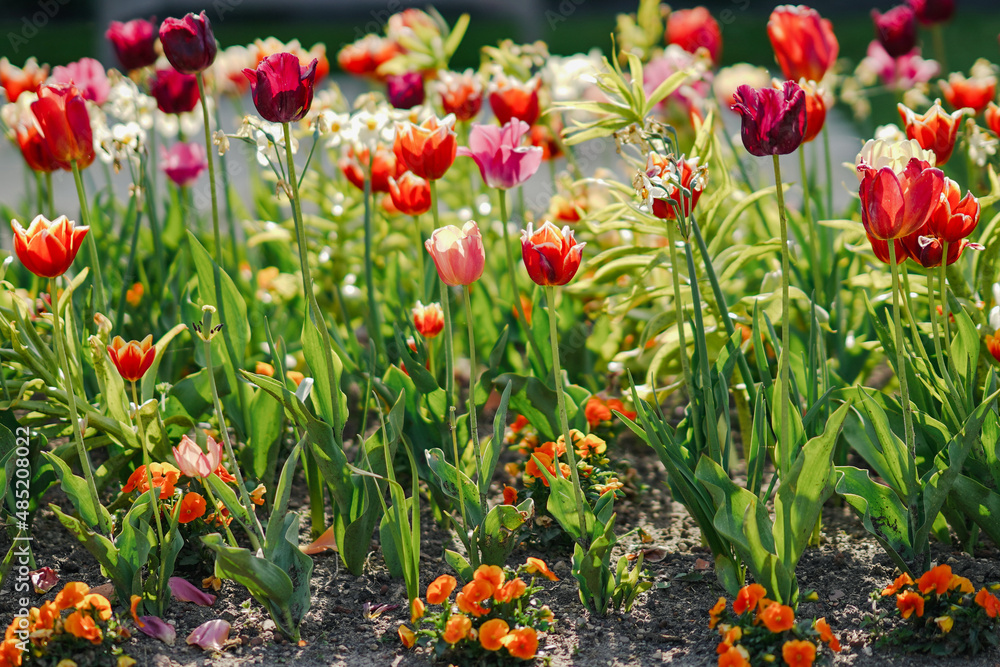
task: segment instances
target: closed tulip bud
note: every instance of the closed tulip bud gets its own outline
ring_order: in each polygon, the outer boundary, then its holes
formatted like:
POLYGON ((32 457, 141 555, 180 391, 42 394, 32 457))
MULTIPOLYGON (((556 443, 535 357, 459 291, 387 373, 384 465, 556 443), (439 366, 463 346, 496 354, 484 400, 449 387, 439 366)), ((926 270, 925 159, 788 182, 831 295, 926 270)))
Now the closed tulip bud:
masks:
POLYGON ((418 301, 415 308, 412 309, 414 325, 417 331, 425 338, 430 339, 435 337, 440 334, 444 326, 443 311, 440 303, 432 303, 425 305, 418 301))
POLYGON ((395 75, 391 75, 386 78, 387 94, 388 101, 395 109, 410 109, 423 103, 425 98, 425 93, 422 75, 418 72, 406 72, 395 75))
POLYGON ((987 107, 984 117, 987 127, 995 134, 1000 135, 1000 106, 998 106, 994 103, 990 102, 987 107))
POLYGON ((188 13, 183 19, 167 18, 159 28, 159 35, 164 54, 172 66, 180 72, 193 75, 203 71, 214 63, 217 52, 217 46, 210 22, 203 10, 199 15, 188 13))
POLYGON ((86 103, 75 87, 67 84, 42 85, 39 91, 39 99, 31 103, 31 107, 52 157, 59 163, 61 168, 69 170, 74 160, 81 169, 90 165, 95 157, 93 142, 93 135, 86 103))
POLYGON ((72 264, 89 230, 88 226, 77 227, 73 221, 69 221, 66 216, 60 216, 51 222, 40 214, 34 219, 26 230, 21 225, 16 219, 11 221, 14 238, 14 248, 18 257, 27 269, 39 277, 54 278, 64 274, 72 264))
POLYGON ((276 123, 286 123, 302 119, 311 108, 318 60, 314 58, 308 66, 302 67, 298 57, 290 53, 284 52, 271 55, 263 59, 256 69, 244 69, 243 73, 250 81, 253 100, 259 114, 266 120, 276 123))
POLYGON ((155 43, 158 36, 158 31, 153 21, 137 19, 125 23, 113 21, 104 35, 111 44, 120 63, 125 70, 130 71, 154 64, 157 58, 155 43))
POLYGON ((805 93, 798 84, 792 81, 785 81, 782 91, 771 88, 755 89, 745 85, 739 86, 734 96, 736 103, 731 107, 742 116, 741 135, 744 146, 754 156, 764 156, 789 154, 801 145, 805 135, 807 119, 805 93))
POLYGON ((168 68, 164 68, 156 71, 149 83, 150 93, 155 99, 158 107, 163 113, 176 114, 189 112, 194 109, 200 98, 196 77, 168 68))
POLYGON ((546 221, 537 231, 533 230, 533 224, 529 223, 527 229, 521 231, 522 258, 529 275, 536 284, 544 286, 567 284, 576 274, 582 260, 582 250, 586 243, 576 243, 573 231, 566 227, 561 230, 550 222, 546 221))
POLYGON ((777 60, 786 80, 798 81, 804 79, 819 82, 835 63, 839 50, 839 43, 833 31, 831 21, 822 18, 816 10, 805 6, 782 5, 774 9, 770 16, 767 26, 768 35, 777 60))
POLYGON ((431 193, 430 184, 425 180, 408 171, 398 178, 388 177, 389 193, 393 207, 401 213, 412 216, 417 216, 427 212, 431 206, 431 193))
POLYGON ((898 58, 908 54, 916 47, 917 42, 915 13, 909 6, 900 5, 883 14, 877 10, 872 10, 872 17, 875 25, 877 39, 889 55, 894 58, 898 58))
POLYGON ((116 336, 107 348, 111 360, 119 372, 122 378, 127 381, 134 382, 140 380, 150 367, 156 357, 156 349, 152 342, 152 335, 148 335, 143 341, 131 341, 127 343, 120 336, 116 336))
POLYGON ((434 261, 440 278, 447 285, 455 286, 472 284, 480 278, 485 268, 485 252, 480 231, 475 222, 470 220, 460 229, 451 225, 437 229, 425 243, 425 247, 434 261))
POLYGON ((173 454, 181 473, 193 478, 206 478, 212 474, 220 464, 223 446, 221 442, 217 442, 211 437, 207 437, 207 454, 201 450, 200 446, 185 434, 178 446, 172 448, 173 454))
POLYGON ((713 63, 719 65, 722 47, 722 37, 719 24, 705 7, 700 6, 692 9, 673 10, 668 17, 665 33, 665 39, 668 44, 676 44, 686 51, 693 54, 697 52, 699 48, 704 48, 708 53, 713 63))

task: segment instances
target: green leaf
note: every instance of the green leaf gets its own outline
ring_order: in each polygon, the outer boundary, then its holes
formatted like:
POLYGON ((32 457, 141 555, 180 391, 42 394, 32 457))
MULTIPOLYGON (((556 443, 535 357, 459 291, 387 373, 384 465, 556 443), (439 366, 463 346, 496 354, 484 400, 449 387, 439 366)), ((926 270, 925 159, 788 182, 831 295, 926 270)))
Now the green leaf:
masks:
POLYGON ((322 333, 316 327, 326 325, 321 314, 315 314, 319 322, 314 323, 310 316, 304 319, 302 337, 303 353, 316 382, 313 394, 313 398, 323 419, 333 427, 335 437, 338 443, 342 442, 344 426, 348 412, 347 399, 340 385, 343 372, 343 363, 335 349, 328 350, 334 368, 327 368, 326 353, 323 348, 325 344, 322 333))
POLYGON ((464 473, 457 470, 447 459, 443 451, 437 447, 426 451, 426 460, 431 470, 438 479, 440 488, 450 497, 457 501, 462 499, 470 526, 478 526, 484 517, 479 502, 478 486, 464 473))
MULTIPOLYGON (((586 537, 584 529, 580 524, 579 504, 577 503, 574 485, 572 481, 561 476, 556 476, 549 472, 533 454, 532 459, 548 482, 549 488, 549 495, 545 509, 559 522, 560 526, 576 540, 586 537)), ((585 521, 591 535, 600 534, 602 526, 599 525, 586 498, 582 499, 585 521)))
POLYGON ((511 391, 511 386, 509 382, 503 391, 494 419, 493 435, 483 448, 482 468, 479 472, 477 483, 481 494, 487 494, 499 459, 503 443, 503 436, 506 426, 506 420, 511 391))
POLYGON ((41 453, 52 466, 59 480, 61 489, 69 497, 84 523, 88 528, 93 528, 99 525, 99 516, 103 515, 105 525, 111 526, 111 517, 107 510, 100 504, 95 505, 87 483, 84 478, 74 475, 67 463, 60 458, 48 452, 41 453))
POLYGON ((461 580, 468 582, 472 581, 474 573, 472 566, 465 557, 455 551, 446 549, 444 557, 445 561, 451 566, 461 580))
POLYGON ((481 554, 481 560, 485 564, 502 566, 520 541, 519 537, 522 526, 534 515, 534 505, 533 500, 529 498, 516 507, 508 505, 498 505, 493 507, 486 516, 483 522, 478 543, 481 554))
POLYGON ((912 557, 912 544, 910 536, 907 510, 898 496, 890 487, 874 482, 867 471, 848 466, 836 466, 835 471, 838 477, 835 487, 836 493, 845 499, 861 517, 864 526, 876 539, 894 562, 903 570, 909 572, 909 567, 906 560, 912 557))

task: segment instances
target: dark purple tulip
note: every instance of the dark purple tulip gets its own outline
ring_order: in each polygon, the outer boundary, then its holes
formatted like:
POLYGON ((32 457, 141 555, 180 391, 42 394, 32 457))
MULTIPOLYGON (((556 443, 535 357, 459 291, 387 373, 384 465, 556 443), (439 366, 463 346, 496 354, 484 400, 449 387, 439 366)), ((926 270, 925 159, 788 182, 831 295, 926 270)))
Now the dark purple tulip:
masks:
POLYGON ((156 99, 158 107, 162 112, 175 114, 189 112, 195 107, 200 99, 196 77, 178 72, 174 69, 165 68, 156 71, 150 82, 150 94, 156 99))
POLYGON ((266 120, 277 123, 285 123, 299 120, 305 116, 311 106, 318 60, 314 58, 308 67, 301 66, 298 57, 290 53, 282 52, 265 57, 255 70, 247 68, 242 71, 250 82, 253 100, 259 114, 266 120))
POLYGON ((425 94, 423 80, 420 72, 407 72, 399 75, 391 75, 386 78, 388 100, 394 108, 403 109, 410 109, 424 102, 425 94))
POLYGON ((157 31, 154 18, 151 22, 140 18, 124 23, 113 21, 106 32, 105 37, 110 41, 118 59, 124 69, 130 71, 154 64, 157 58, 154 46, 157 38, 157 31))
POLYGON ((946 22, 952 18, 956 8, 956 0, 907 0, 908 4, 914 11, 918 22, 923 25, 928 26, 946 22))
POLYGON ((796 82, 786 81, 781 89, 770 88, 756 89, 744 84, 738 87, 734 95, 735 103, 731 108, 742 116, 741 134, 744 146, 752 155, 761 156, 790 154, 802 143, 806 128, 806 95, 796 82))
POLYGON ((915 48, 917 40, 915 11, 909 6, 905 5, 898 5, 882 15, 878 10, 872 10, 872 16, 876 29, 876 35, 878 40, 889 55, 894 58, 898 58, 907 54, 915 48))
POLYGON ((204 11, 197 15, 189 13, 182 19, 167 18, 160 27, 159 34, 164 53, 171 65, 180 72, 193 75, 204 71, 214 62, 217 52, 217 46, 211 25, 204 11))

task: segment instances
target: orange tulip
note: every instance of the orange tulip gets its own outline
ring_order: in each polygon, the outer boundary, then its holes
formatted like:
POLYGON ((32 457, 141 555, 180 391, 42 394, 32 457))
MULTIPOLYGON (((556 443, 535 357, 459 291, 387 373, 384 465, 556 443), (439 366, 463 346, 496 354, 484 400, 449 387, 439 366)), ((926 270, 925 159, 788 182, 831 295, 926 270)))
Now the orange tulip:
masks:
POLYGON ((994 358, 995 360, 1000 361, 1000 330, 998 330, 993 334, 986 334, 985 340, 988 350, 994 358))
POLYGON ((774 633, 779 633, 790 629, 794 624, 794 612, 791 607, 773 602, 765 608, 761 614, 761 619, 769 630, 774 633))
POLYGON ((500 640, 511 655, 522 660, 530 660, 534 659, 537 652, 538 645, 537 632, 532 628, 529 627, 525 628, 518 628, 511 631, 500 640))
POLYGON ((455 577, 448 575, 441 575, 428 585, 426 593, 427 602, 431 604, 441 604, 447 600, 457 585, 455 577))
POLYGON ((438 72, 438 80, 431 82, 431 89, 439 94, 442 107, 446 114, 454 114, 458 121, 468 121, 476 117, 481 110, 483 99, 483 85, 480 79, 470 68, 463 73, 444 71, 438 72))
POLYGON ((134 382, 140 380, 150 367, 156 357, 156 349, 152 343, 152 335, 148 335, 141 342, 132 340, 127 343, 120 336, 116 336, 107 348, 110 358, 124 380, 134 382))
POLYGON ((496 77, 491 85, 489 97, 489 102, 495 116, 501 125, 507 124, 512 118, 516 118, 530 126, 536 123, 540 115, 538 90, 542 82, 536 77, 524 83, 518 80, 501 74, 496 77))
POLYGON ((934 166, 941 167, 946 163, 952 154, 957 139, 961 118, 965 113, 964 109, 960 109, 950 114, 946 113, 940 104, 940 100, 936 100, 934 105, 924 114, 918 114, 900 103, 897 107, 904 125, 906 136, 910 139, 914 139, 919 143, 921 148, 934 152, 936 158, 934 166))
POLYGON ((445 642, 453 645, 465 638, 469 635, 472 627, 471 619, 461 614, 455 614, 448 619, 445 630, 442 636, 445 642))
POLYGON ((377 70, 384 63, 403 52, 403 48, 394 41, 372 33, 359 40, 342 48, 337 57, 338 63, 344 71, 357 76, 369 76, 375 78, 382 78, 377 70))
MULTIPOLYGON (((400 177, 405 172, 405 168, 393 152, 380 143, 375 150, 374 158, 371 163, 371 192, 389 193, 389 177, 400 177)), ((349 181, 360 190, 364 190, 364 183, 369 171, 370 152, 367 147, 356 148, 352 146, 348 148, 346 155, 338 161, 338 165, 349 181)))
POLYGON ((38 215, 25 230, 17 220, 12 220, 11 224, 14 236, 14 246, 16 254, 27 269, 39 277, 53 278, 63 275, 73 262, 85 236, 90 231, 88 226, 78 227, 63 215, 51 222, 42 215, 38 215))
POLYGON ((430 187, 429 182, 410 171, 406 171, 398 179, 391 176, 388 179, 388 190, 393 207, 402 214, 413 216, 417 216, 429 211, 432 204, 430 187))
POLYGON ((805 6, 781 5, 772 12, 767 25, 768 34, 778 62, 786 79, 796 81, 803 79, 820 82, 836 61, 839 49, 839 44, 828 19, 823 19, 817 11, 805 6))
POLYGON ((979 115, 992 101, 996 95, 997 83, 997 78, 991 73, 983 75, 974 73, 970 78, 959 72, 951 72, 947 81, 939 79, 938 84, 946 101, 953 109, 971 108, 975 115, 979 115))
POLYGON ((410 122, 397 124, 394 151, 398 159, 413 173, 426 180, 437 180, 443 177, 455 160, 457 149, 457 135, 453 129, 455 116, 448 116, 442 120, 432 116, 419 125, 410 122))
POLYGON ((23 68, 12 65, 6 57, 0 59, 0 85, 4 88, 8 101, 12 103, 16 101, 22 92, 36 92, 49 75, 49 65, 39 66, 37 60, 33 57, 28 59, 23 68))
POLYGON ((503 645, 503 639, 508 634, 509 626, 503 619, 496 618, 485 622, 479 629, 479 640, 482 647, 489 651, 498 651, 503 645))

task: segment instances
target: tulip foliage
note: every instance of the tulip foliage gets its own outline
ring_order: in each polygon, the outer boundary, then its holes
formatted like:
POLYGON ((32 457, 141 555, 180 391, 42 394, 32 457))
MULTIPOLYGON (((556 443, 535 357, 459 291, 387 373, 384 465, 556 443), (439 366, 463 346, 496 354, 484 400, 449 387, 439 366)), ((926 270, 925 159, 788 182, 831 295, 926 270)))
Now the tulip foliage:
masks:
MULTIPOLYGON (((916 1, 872 16, 875 37, 865 54, 842 53, 835 24, 810 7, 777 6, 758 38, 774 51, 774 74, 746 63, 724 68, 723 30, 705 7, 675 11, 641 0, 637 13, 618 17, 613 50, 606 55, 553 56, 543 43, 484 46, 481 67, 457 72, 452 61, 471 19, 449 26, 435 10, 407 9, 329 58, 324 47, 262 38, 247 46, 219 44, 207 13, 112 24, 105 33, 119 66, 108 72, 92 58, 56 67, 0 60, 1 114, 30 186, 8 205, 13 250, 0 266, 0 499, 11 538, 27 538, 38 511, 50 511, 98 563, 142 632, 173 641, 172 600, 206 599, 182 578, 241 585, 287 637, 308 642, 314 558, 333 558, 355 577, 381 566, 404 583, 410 621, 396 630, 402 643, 457 662, 534 660, 555 617, 543 603, 554 574, 532 549, 561 549, 583 606, 594 613, 629 612, 653 586, 648 555, 623 538, 645 484, 631 458, 645 455, 662 465, 670 492, 697 524, 719 582, 740 607, 717 606, 720 665, 777 660, 806 666, 840 648, 825 620, 794 619, 802 593, 796 566, 822 535, 824 503, 842 498, 906 577, 929 571, 934 539, 974 552, 983 539, 1000 545, 1000 383, 1000 280, 997 71, 987 60, 932 82, 939 63, 921 54, 921 35, 951 16, 936 3, 916 1), (838 166, 846 108, 884 123, 846 169, 838 166), (363 77, 372 92, 347 100, 329 72, 333 58, 345 76, 363 77), (428 554, 427 530, 454 533, 448 549, 428 554), (56 210, 55 189, 74 187, 80 204, 56 210), (428 556, 454 570, 427 584, 428 556), (63 500, 45 509, 40 499, 58 484, 63 500)), ((954 627, 996 632, 994 598, 962 590, 954 627)), ((73 602, 32 620, 80 636, 109 631, 73 602)), ((230 626, 217 618, 190 633, 188 643, 223 649, 230 626)), ((927 594, 910 580, 899 611, 915 613, 927 594)), ((36 655, 61 644, 35 637, 36 655)))

